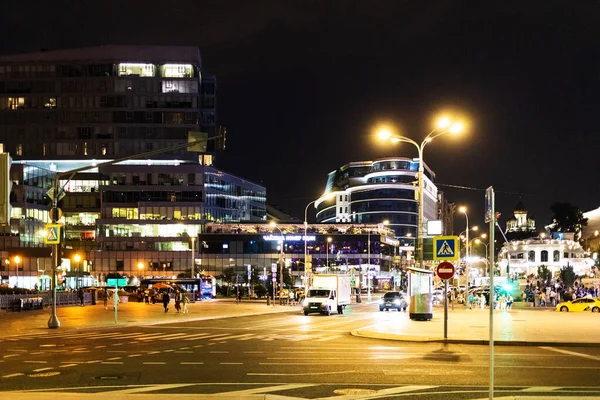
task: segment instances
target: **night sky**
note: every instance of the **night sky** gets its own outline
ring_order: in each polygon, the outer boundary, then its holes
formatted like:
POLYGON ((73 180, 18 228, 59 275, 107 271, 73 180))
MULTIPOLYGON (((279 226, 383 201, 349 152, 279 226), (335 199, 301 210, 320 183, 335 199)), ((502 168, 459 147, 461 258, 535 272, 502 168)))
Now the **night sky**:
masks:
MULTIPOLYGON (((392 155, 417 157, 414 146, 389 147, 376 145, 370 133, 375 123, 384 120, 396 123, 403 134, 419 142, 424 138, 437 111, 451 109, 469 117, 470 131, 460 137, 442 136, 425 149, 425 162, 437 173, 436 182, 454 203, 468 205, 470 225, 483 224, 484 189, 492 184, 497 191, 497 209, 502 212, 502 227, 520 199, 536 219, 538 230, 551 219, 550 204, 567 200, 585 211, 600 206, 596 175, 600 122, 600 3, 593 1, 344 1, 145 1, 66 2, 15 1, 2 4, 0 47, 1 54, 110 44, 196 45, 200 48, 205 73, 218 75, 218 119, 228 130, 228 151, 218 156, 216 166, 267 186, 269 202, 302 219, 305 205, 323 192, 327 173, 346 163, 392 155), (479 189, 469 190, 448 188, 445 184, 479 189)), ((457 230, 463 230, 464 217, 456 215, 457 230)))

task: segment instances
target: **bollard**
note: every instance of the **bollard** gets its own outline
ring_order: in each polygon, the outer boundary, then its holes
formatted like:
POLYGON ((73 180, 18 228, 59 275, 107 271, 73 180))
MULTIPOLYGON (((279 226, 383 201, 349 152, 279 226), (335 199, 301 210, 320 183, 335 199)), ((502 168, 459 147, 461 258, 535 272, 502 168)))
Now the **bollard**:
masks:
POLYGON ((270 296, 267 296, 267 306, 270 306, 270 296))

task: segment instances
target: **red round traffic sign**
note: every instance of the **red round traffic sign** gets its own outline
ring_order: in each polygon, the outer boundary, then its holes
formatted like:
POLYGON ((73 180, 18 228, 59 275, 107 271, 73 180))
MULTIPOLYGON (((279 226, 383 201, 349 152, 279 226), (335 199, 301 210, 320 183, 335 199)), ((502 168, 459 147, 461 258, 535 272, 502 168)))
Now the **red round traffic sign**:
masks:
POLYGON ((440 279, 445 280, 452 279, 455 273, 455 268, 453 264, 449 262, 445 261, 441 263, 436 267, 436 273, 440 279))

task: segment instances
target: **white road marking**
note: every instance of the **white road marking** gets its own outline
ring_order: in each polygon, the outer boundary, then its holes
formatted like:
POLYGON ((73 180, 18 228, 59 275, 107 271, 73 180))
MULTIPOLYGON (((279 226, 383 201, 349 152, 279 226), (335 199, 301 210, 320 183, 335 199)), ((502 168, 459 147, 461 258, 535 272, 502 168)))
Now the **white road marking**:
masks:
POLYGON ((437 388, 439 386, 413 385, 409 385, 407 386, 403 386, 384 389, 378 390, 375 394, 363 395, 356 396, 356 395, 335 396, 323 398, 318 399, 321 400, 348 400, 353 399, 357 400, 364 399, 371 399, 376 398, 383 397, 387 395, 391 395, 431 389, 437 388))
POLYGON ((114 360, 118 360, 123 358, 121 357, 115 357, 111 358, 109 358, 107 359, 111 361, 114 360))
POLYGON ((79 365, 76 363, 70 363, 72 364, 67 364, 59 366, 61 368, 65 368, 79 365))
POLYGON ((94 348, 99 349, 100 348, 104 348, 108 346, 105 345, 97 345, 99 346, 94 346, 94 348))
POLYGON ((6 358, 17 357, 20 355, 18 354, 10 354, 8 355, 4 355, 3 358, 6 358))
POLYGON ((122 350, 107 350, 106 353, 125 353, 128 351, 122 350))
POLYGON ((263 354, 263 351, 245 351, 242 353, 251 354, 263 354))
POLYGON ((521 392, 551 392, 562 388, 560 387, 548 387, 536 386, 532 386, 534 387, 529 387, 521 390, 521 392))
POLYGON ((210 339, 213 341, 217 341, 233 339, 246 338, 250 338, 255 336, 255 334, 243 334, 239 335, 232 335, 223 337, 215 338, 210 339))
POLYGON ((186 336, 188 336, 187 333, 176 333, 178 334, 174 334, 168 335, 157 340, 166 341, 186 336))
POLYGON ((322 375, 326 375, 343 374, 354 373, 359 372, 355 370, 351 370, 349 371, 342 371, 322 372, 318 372, 310 373, 312 372, 304 373, 247 373, 248 376, 301 376, 322 375))
POLYGON ((182 340, 190 341, 197 340, 201 340, 218 337, 225 336, 229 335, 227 334, 215 334, 213 335, 209 335, 207 336, 205 335, 201 337, 189 337, 182 340))
POLYGON ((220 365, 243 365, 243 363, 241 362, 220 362, 220 365))
POLYGON ((177 350, 179 351, 175 351, 175 353, 182 354, 193 354, 193 351, 177 350))
POLYGON ((129 358, 138 357, 142 356, 142 354, 134 354, 126 356, 129 358))
POLYGON ((219 393, 219 396, 223 396, 225 398, 234 398, 256 394, 260 394, 277 391, 291 390, 296 389, 309 387, 317 385, 313 384, 282 384, 280 385, 276 385, 264 387, 254 388, 236 391, 225 392, 219 393))
POLYGON ((600 361, 600 357, 590 355, 583 353, 576 352, 567 350, 559 349, 552 347, 539 347, 541 348, 550 351, 552 351, 560 353, 579 357, 593 360, 598 361, 600 361))
POLYGON ((22 361, 25 363, 40 364, 45 364, 48 362, 46 361, 22 361))
POLYGON ((39 372, 53 369, 50 367, 46 367, 44 368, 34 369, 33 372, 39 372))
POLYGON ((2 376, 2 378, 9 378, 18 376, 22 376, 25 374, 21 373, 13 373, 15 374, 11 374, 2 376))
POLYGON ((202 362, 180 362, 181 365, 201 365, 205 363, 202 362))
POLYGON ((112 361, 108 361, 106 362, 101 362, 101 364, 118 365, 123 364, 123 362, 112 361))
POLYGON ((211 354, 227 354, 230 352, 228 351, 210 351, 211 354))
POLYGON ((326 337, 319 339, 314 340, 314 341, 319 342, 323 342, 340 338, 341 337, 343 337, 339 335, 335 335, 337 336, 332 336, 326 337))
POLYGON ((164 365, 167 363, 165 362, 143 362, 144 365, 164 365))

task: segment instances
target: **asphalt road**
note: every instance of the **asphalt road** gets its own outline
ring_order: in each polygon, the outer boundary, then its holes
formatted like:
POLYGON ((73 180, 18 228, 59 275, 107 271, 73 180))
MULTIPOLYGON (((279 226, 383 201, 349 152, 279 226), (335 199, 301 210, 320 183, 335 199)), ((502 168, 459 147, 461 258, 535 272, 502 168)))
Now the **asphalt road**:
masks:
MULTIPOLYGON (((179 394, 222 394, 224 398, 241 398, 245 395, 266 393, 299 398, 342 398, 365 399, 373 398, 462 399, 487 398, 489 379, 489 350, 488 346, 408 343, 352 337, 349 332, 385 319, 406 318, 400 313, 393 312, 381 314, 374 306, 356 305, 347 314, 327 316, 313 315, 306 317, 297 312, 229 318, 143 327, 127 327, 66 332, 56 331, 7 338, 0 340, 0 391, 34 391, 37 398, 65 393, 104 393, 112 400, 117 395, 151 394, 175 396, 179 394)), ((600 347, 569 347, 496 346, 495 351, 495 391, 497 397, 512 395, 549 397, 554 396, 600 396, 600 347)))

